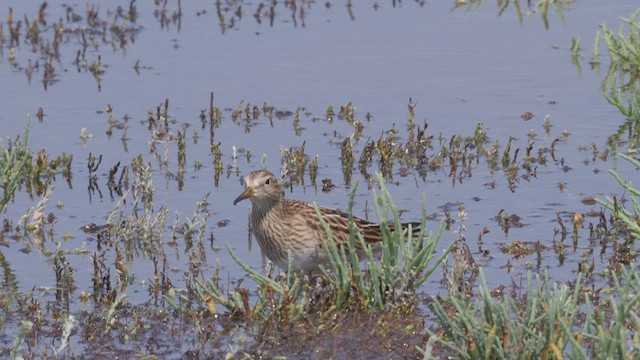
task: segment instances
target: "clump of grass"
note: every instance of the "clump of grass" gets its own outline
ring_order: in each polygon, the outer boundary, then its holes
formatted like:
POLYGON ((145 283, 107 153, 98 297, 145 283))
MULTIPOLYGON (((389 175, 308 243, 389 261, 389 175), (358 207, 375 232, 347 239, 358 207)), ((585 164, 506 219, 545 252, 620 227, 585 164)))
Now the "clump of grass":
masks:
POLYGON ((178 184, 178 189, 182 191, 184 184, 184 170, 186 163, 186 147, 185 134, 186 130, 184 129, 177 133, 178 155, 178 170, 177 174, 178 184))
MULTIPOLYGON (((107 227, 105 232, 101 233, 100 240, 106 245, 114 248, 122 263, 130 263, 140 256, 158 259, 164 258, 164 236, 167 226, 169 211, 165 203, 156 210, 153 199, 155 191, 152 179, 151 166, 139 156, 133 159, 131 165, 135 178, 130 190, 124 191, 120 199, 108 216, 106 221, 107 227), (127 211, 125 205, 130 197, 134 200, 130 202, 131 210, 127 211)), ((127 269, 123 266, 119 269, 122 279, 129 280, 127 269)), ((100 266, 99 262, 94 262, 94 273, 99 274, 100 266)), ((99 259, 100 255, 96 253, 93 260, 99 259)))
POLYGON ((327 109, 326 114, 326 120, 330 123, 332 123, 335 115, 334 111, 333 106, 329 106, 327 109))
POLYGON ((624 123, 620 125, 617 131, 609 137, 608 142, 614 151, 620 145, 625 145, 629 152, 636 152, 640 144, 640 89, 637 89, 634 94, 628 96, 613 83, 610 92, 604 96, 608 102, 617 108, 626 119, 624 123))
POLYGON ((4 211, 8 203, 10 202, 17 187, 19 178, 22 176, 22 171, 26 163, 31 161, 30 155, 27 149, 27 145, 29 132, 30 118, 28 118, 21 144, 6 147, 0 138, 0 187, 3 191, 3 195, 0 199, 0 214, 4 211))
POLYGON ((45 227, 47 223, 47 216, 45 213, 46 206, 53 192, 53 188, 49 186, 37 204, 26 211, 20 218, 16 227, 18 229, 24 227, 24 238, 29 241, 29 246, 33 247, 41 251, 45 251, 44 245, 45 235, 45 227), (33 237, 27 236, 32 233, 33 237))
POLYGON ((222 156, 221 143, 220 142, 216 143, 211 143, 211 152, 214 158, 213 165, 215 173, 214 174, 214 186, 217 187, 219 186, 220 177, 222 174, 224 169, 222 160, 222 156))
MULTIPOLYGON (((622 202, 617 199, 617 197, 609 198, 608 196, 605 200, 599 199, 595 199, 598 203, 610 210, 614 213, 614 218, 622 222, 628 229, 632 237, 636 240, 640 240, 640 189, 635 188, 632 183, 625 181, 615 170, 608 170, 610 172, 630 196, 631 204, 631 209, 628 209, 623 206, 622 202)), ((619 153, 618 155, 627 161, 638 169, 640 169, 640 161, 630 156, 619 153)))
POLYGON ((74 271, 61 248, 61 244, 58 244, 53 261, 53 268, 56 280, 56 300, 64 302, 67 309, 69 308, 71 294, 75 291, 76 287, 74 277, 74 271))
POLYGON ((355 120, 355 106, 350 102, 349 102, 345 105, 340 107, 340 112, 339 110, 338 116, 339 118, 348 122, 348 123, 353 124, 355 120))
MULTIPOLYGON (((640 8, 631 14, 628 19, 622 18, 622 21, 629 27, 628 34, 622 27, 617 34, 605 24, 601 24, 601 30, 597 33, 597 38, 601 39, 605 44, 610 55, 613 66, 621 70, 636 70, 640 68, 640 35, 638 32, 638 27, 640 23, 637 18, 640 16, 640 8)), ((597 46, 594 50, 599 50, 597 46)), ((597 58, 596 53, 593 58, 597 58)))
POLYGON ((598 306, 594 305, 588 296, 585 296, 586 319, 584 328, 580 336, 574 336, 569 338, 577 358, 608 359, 636 359, 640 357, 640 340, 638 332, 640 326, 637 311, 638 304, 640 300, 640 276, 636 268, 623 268, 620 276, 613 275, 613 292, 598 306))
MULTIPOLYGON (((609 90, 605 95, 606 100, 618 109, 626 119, 614 134, 609 137, 608 143, 612 150, 616 150, 618 146, 623 145, 627 147, 627 154, 636 154, 640 141, 640 91, 637 87, 637 73, 640 68, 640 34, 638 30, 640 23, 638 19, 640 12, 640 7, 627 19, 622 19, 629 27, 628 35, 623 28, 616 34, 603 23, 595 39, 602 40, 606 45, 612 62, 603 86, 608 86, 609 90), (618 78, 623 78, 628 74, 630 79, 628 83, 618 87, 616 83, 618 78)), ((633 239, 640 240, 640 203, 638 199, 640 191, 630 183, 621 178, 615 170, 608 170, 616 179, 630 196, 631 200, 631 209, 627 209, 616 197, 596 200, 614 213, 614 219, 625 225, 633 239)), ((640 162, 631 156, 619 153, 619 156, 640 170, 640 162)), ((599 50, 597 45, 594 52, 599 50)), ((595 52, 593 58, 597 58, 595 52)))
POLYGON ((150 257, 164 254, 163 245, 164 231, 165 231, 168 218, 168 209, 164 203, 157 211, 152 207, 145 207, 143 211, 139 211, 138 207, 138 199, 135 190, 133 197, 134 199, 132 212, 127 216, 122 208, 129 192, 127 191, 109 215, 106 222, 109 230, 107 239, 117 248, 120 241, 125 250, 125 259, 129 262, 134 260, 137 256, 146 255, 150 257))
POLYGON ((24 358, 19 354, 19 350, 27 335, 33 326, 33 323, 29 321, 23 320, 19 328, 13 344, 13 347, 10 353, 10 359, 15 360, 21 360, 24 358))
POLYGON ((138 155, 132 159, 131 166, 135 176, 135 180, 132 186, 134 198, 137 204, 139 200, 141 200, 145 209, 148 210, 153 209, 153 196, 155 192, 155 187, 153 186, 152 175, 153 171, 151 165, 147 162, 145 162, 142 156, 138 155))
POLYGON ((329 240, 324 245, 331 264, 329 271, 323 271, 323 275, 329 282, 329 286, 334 298, 332 307, 341 308, 345 305, 354 305, 358 307, 385 309, 391 306, 405 306, 411 308, 415 293, 420 285, 425 282, 446 257, 452 248, 453 243, 435 259, 437 245, 442 232, 444 223, 441 224, 436 234, 425 237, 426 217, 425 199, 423 195, 422 228, 417 236, 412 236, 411 224, 407 230, 393 225, 401 223, 399 213, 390 193, 385 187, 383 175, 376 172, 380 190, 380 194, 374 189, 374 205, 382 233, 381 251, 382 255, 381 262, 375 257, 371 246, 366 245, 363 236, 357 229, 352 220, 353 199, 357 185, 353 188, 347 212, 350 218, 350 240, 347 249, 337 247, 330 230, 317 208, 316 211, 329 240), (355 249, 356 240, 366 251, 366 270, 361 269, 360 260, 355 249), (393 220, 389 221, 390 216, 393 220))
MULTIPOLYGON (((592 58, 594 65, 599 65, 600 42, 604 42, 610 57, 611 61, 607 74, 602 84, 602 88, 605 92, 609 89, 609 95, 606 95, 608 101, 625 113, 621 105, 623 104, 619 91, 631 92, 635 89, 636 106, 640 97, 638 93, 638 72, 640 69, 640 34, 638 30, 640 27, 640 7, 627 19, 621 18, 628 28, 628 33, 623 24, 617 34, 605 24, 602 25, 596 36, 596 41, 592 58), (617 84, 620 80, 624 83, 618 87, 617 84)), ((626 123, 630 122, 635 125, 626 125, 625 128, 635 128, 636 139, 638 136, 638 118, 636 117, 635 121, 629 119, 626 123)), ((628 110, 634 110, 630 101, 628 110)), ((638 141, 634 142, 637 146, 638 141)), ((636 107, 636 116, 638 114, 636 107)))
POLYGON ((402 148, 395 146, 398 136, 398 130, 394 127, 381 136, 376 144, 375 150, 378 156, 380 170, 387 180, 392 178, 394 162, 402 157, 402 148))
POLYGON ((297 136, 301 136, 302 128, 300 124, 300 116, 302 111, 302 107, 298 107, 296 111, 295 116, 293 121, 294 131, 296 135, 297 136))
POLYGON ((250 304, 249 291, 239 286, 226 289, 220 284, 219 264, 212 279, 194 279, 193 283, 188 282, 186 289, 171 288, 164 297, 170 307, 180 313, 191 316, 202 314, 202 310, 212 314, 218 314, 220 306, 224 307, 232 318, 257 321, 276 320, 280 323, 294 322, 300 320, 307 313, 305 310, 310 302, 309 296, 305 291, 304 280, 292 271, 287 272, 286 276, 275 279, 258 272, 242 262, 237 256, 228 243, 227 248, 232 257, 258 285, 257 298, 253 306, 250 304))
POLYGON ((316 177, 317 177, 318 165, 318 155, 315 155, 313 159, 309 165, 309 175, 311 183, 311 185, 315 188, 313 189, 317 188, 316 177))
MULTIPOLYGON (((215 97, 213 92, 211 92, 210 95, 209 111, 208 112, 210 127, 211 134, 213 140, 213 130, 219 126, 221 122, 221 112, 219 107, 214 106, 214 101, 215 97)), ((201 118, 204 125, 205 121, 205 116, 206 110, 202 110, 202 114, 201 118)))
MULTIPOLYGON (((305 152, 306 141, 303 141, 302 145, 298 147, 282 148, 281 151, 282 155, 281 160, 282 173, 288 175, 290 184, 304 184, 304 176, 308 161, 308 156, 305 152)), ((316 164, 316 172, 317 170, 317 162, 316 164)))
POLYGON ((108 295, 108 303, 112 304, 119 292, 124 293, 128 284, 135 280, 135 275, 127 268, 139 257, 151 259, 154 264, 154 275, 149 284, 149 292, 155 296, 168 293, 170 282, 167 277, 168 267, 165 246, 174 247, 179 243, 184 244, 189 267, 187 282, 199 276, 202 264, 206 262, 204 242, 210 212, 207 208, 209 193, 196 203, 196 209, 192 217, 187 217, 182 223, 180 214, 176 212, 174 223, 168 227, 169 210, 165 202, 156 209, 153 200, 154 189, 149 167, 138 157, 133 160, 132 167, 136 177, 130 190, 126 190, 107 218, 105 229, 98 234, 98 249, 93 255, 93 272, 94 292, 96 296, 108 295), (116 279, 120 290, 111 287, 111 268, 105 265, 105 251, 101 251, 104 245, 115 250, 115 261, 116 279), (167 227, 171 231, 167 238, 167 227))
POLYGON ((60 344, 57 349, 54 349, 54 354, 58 357, 63 351, 63 350, 69 346, 69 338, 71 335, 74 327, 75 321, 75 315, 69 314, 63 324, 62 334, 60 340, 60 344))
POLYGON ((342 143, 341 150, 341 154, 340 158, 342 167, 344 182, 346 185, 350 185, 352 176, 354 161, 354 150, 352 146, 352 137, 347 137, 342 143))
POLYGON ((640 356, 640 339, 637 335, 638 319, 635 311, 640 301, 640 276, 636 268, 621 268, 621 277, 613 273, 610 295, 596 306, 591 301, 593 294, 582 283, 582 272, 574 283, 567 286, 549 282, 548 275, 536 275, 534 282, 532 274, 528 273, 525 293, 518 295, 506 295, 499 301, 495 300, 487 287, 484 275, 480 270, 481 283, 478 296, 475 300, 457 296, 445 300, 434 298, 431 306, 438 319, 439 326, 438 333, 428 330, 430 337, 424 348, 419 350, 427 360, 436 358, 433 352, 439 347, 461 359, 497 358, 532 359, 566 358, 577 359, 631 359, 640 356))
POLYGON ((572 340, 572 329, 576 323, 579 312, 580 288, 580 275, 573 287, 549 283, 548 275, 536 275, 535 282, 531 273, 528 274, 525 293, 517 298, 507 295, 499 302, 493 299, 487 286, 483 270, 479 269, 481 283, 477 300, 471 300, 463 296, 455 296, 445 300, 433 298, 431 306, 437 318, 440 328, 437 334, 427 329, 430 336, 428 347, 421 350, 425 359, 435 358, 428 348, 436 344, 451 352, 461 359, 496 358, 543 359, 548 358, 560 359, 572 340))

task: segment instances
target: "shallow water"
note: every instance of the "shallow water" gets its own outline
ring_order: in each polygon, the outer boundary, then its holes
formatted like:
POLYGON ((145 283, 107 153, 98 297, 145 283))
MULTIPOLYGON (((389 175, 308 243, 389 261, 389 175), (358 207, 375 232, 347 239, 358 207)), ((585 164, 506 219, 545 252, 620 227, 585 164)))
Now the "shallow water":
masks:
MULTIPOLYGON (((192 216, 197 201, 210 191, 207 236, 214 234, 214 247, 207 245, 207 262, 201 265, 205 277, 212 275, 218 259, 226 276, 236 280, 245 274, 230 258, 223 244, 230 243, 244 261, 259 270, 263 264, 257 245, 247 246, 247 203, 232 206, 233 199, 242 191, 241 176, 260 167, 262 154, 267 155, 267 168, 279 173, 281 149, 306 145, 305 152, 311 157, 318 155, 318 179, 330 178, 336 186, 331 192, 317 191, 309 185, 295 185, 286 195, 344 209, 350 188, 343 182, 338 141, 351 134, 353 127, 342 120, 326 121, 325 111, 352 102, 356 108, 356 118, 365 124, 358 151, 369 137, 376 139, 395 124, 403 141, 409 97, 416 103, 416 123, 429 122, 428 134, 472 136, 478 122, 483 122, 492 142, 498 139, 503 147, 511 136, 516 138, 512 147, 525 148, 530 128, 536 131, 535 147, 548 147, 566 129, 570 135, 555 146, 557 161, 538 168, 536 178, 520 178, 512 193, 501 170, 495 173, 480 162, 472 177, 460 182, 451 180, 446 169, 428 173, 424 180, 414 172, 403 178, 396 167, 389 188, 407 220, 420 219, 422 193, 426 193, 428 213, 443 217, 443 204, 463 204, 467 214, 465 235, 477 262, 485 268, 490 288, 519 278, 535 255, 516 260, 500 252, 498 245, 518 240, 553 244, 558 211, 569 227, 573 213, 600 209, 580 203, 586 197, 621 193, 621 189, 607 170, 614 167, 629 180, 638 174, 612 156, 606 161, 582 162, 592 155, 577 148, 594 143, 603 151, 607 139, 625 119, 605 101, 600 87, 609 60, 604 52, 601 72, 588 65, 599 23, 617 28, 620 16, 628 16, 638 5, 628 1, 580 1, 564 12, 565 23, 551 11, 548 31, 538 13, 520 23, 513 8, 500 15, 492 3, 453 11, 452 2, 436 1, 424 4, 381 2, 379 7, 357 3, 348 8, 342 3, 303 3, 292 18, 290 10, 279 4, 272 27, 266 17, 259 25, 253 16, 257 4, 243 4, 241 19, 234 18, 234 26, 221 30, 215 6, 208 2, 182 2, 182 22, 160 25, 153 2, 138 2, 138 18, 125 47, 96 39, 98 47, 89 47, 85 55, 89 63, 101 58, 104 72, 98 81, 85 69, 78 71, 73 61, 83 41, 74 32, 65 33, 55 80, 44 89, 41 70, 28 82, 24 69, 29 61, 44 63, 24 40, 14 50, 17 67, 10 64, 6 38, 0 60, 0 120, 3 139, 12 138, 23 132, 25 119, 42 107, 46 116, 42 122, 32 118, 29 142, 31 150, 45 149, 51 155, 74 154, 72 188, 59 175, 48 208, 58 218, 46 249, 87 247, 88 255, 68 255, 78 290, 91 290, 91 258, 96 246, 96 236, 79 230, 86 223, 102 224, 119 199, 110 197, 107 187, 108 169, 119 161, 127 165, 138 153, 154 167, 155 204, 168 203, 171 224, 176 211, 181 222, 192 216), (169 124, 173 134, 186 127, 186 168, 182 189, 175 178, 161 171, 158 160, 151 154, 146 117, 169 98, 169 124), (234 124, 230 113, 243 101, 261 108, 264 101, 278 110, 293 111, 302 106, 299 136, 294 132, 294 114, 274 121, 273 127, 263 114, 247 133, 244 124, 234 124), (214 170, 207 131, 200 127, 199 111, 208 108, 211 91, 222 112, 222 123, 215 133, 226 169, 217 188, 213 186, 214 170), (506 236, 493 218, 501 209, 520 216, 524 227, 512 228, 506 236), (89 193, 88 154, 103 155, 97 182, 101 192, 89 193), (108 104, 119 124, 128 115, 126 142, 121 141, 123 130, 115 128, 109 138, 108 104), (571 64, 571 38, 582 38, 581 69, 571 64), (482 256, 476 249, 476 238, 484 226, 491 231, 482 238, 490 255, 482 256), (234 162, 233 148, 251 150, 250 161, 241 153, 234 162), (541 125, 548 114, 553 125, 548 136, 541 125), (85 142, 79 137, 83 128, 94 136, 85 142), (520 119, 525 111, 534 114, 530 122, 520 119), (195 160, 203 164, 200 170, 193 169, 195 160), (485 186, 495 180, 495 189, 485 186), (139 59, 139 73, 133 68, 139 59)), ((25 251, 26 245, 12 241, 2 251, 22 290, 56 286, 51 261, 37 250, 25 251)), ((582 230, 576 250, 569 249, 562 265, 551 250, 544 251, 541 269, 548 269, 553 280, 573 280, 580 256, 588 247, 588 230, 582 230)), ((148 301, 144 283, 154 275, 151 260, 142 258, 125 264, 137 279, 126 295, 132 303, 148 301)), ((5 1, 0 6, 0 19, 6 19, 12 6, 15 19, 34 18, 39 2, 5 1)), ((4 216, 14 221, 38 200, 20 191, 4 216)), ((178 250, 170 259, 172 282, 179 287, 189 259, 178 250)), ((51 2, 46 10, 48 23, 40 32, 45 39, 53 38, 52 23, 65 14, 64 6, 51 2)), ((178 158, 176 141, 156 143, 161 155, 168 146, 168 171, 175 176, 178 158)), ((356 195, 355 215, 365 216, 364 207, 372 194, 362 180, 356 195)), ((440 249, 458 237, 456 223, 442 237, 440 249)), ((427 293, 446 293, 436 277, 424 288, 427 293)), ((114 9, 101 3, 99 17, 112 21, 114 9)), ((86 27, 82 21, 64 26, 69 29, 86 27)), ((82 16, 87 4, 71 5, 82 16)), ((115 253, 107 253, 108 264, 114 264, 115 253)), ((602 257, 596 266, 606 266, 608 259, 602 257)), ((233 18, 234 5, 225 18, 233 18)), ((168 2, 170 12, 178 3, 168 2)))

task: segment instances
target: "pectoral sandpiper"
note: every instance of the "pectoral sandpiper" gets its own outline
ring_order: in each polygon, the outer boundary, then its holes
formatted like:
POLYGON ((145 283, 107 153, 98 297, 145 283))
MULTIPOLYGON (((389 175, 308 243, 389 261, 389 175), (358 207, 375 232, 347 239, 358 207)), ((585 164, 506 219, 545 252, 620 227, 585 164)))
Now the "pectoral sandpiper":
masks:
MULTIPOLYGON (((282 269, 287 269, 288 263, 288 251, 292 252, 294 269, 313 272, 317 271, 320 264, 328 266, 328 260, 322 243, 327 240, 327 236, 312 204, 286 198, 282 189, 275 176, 270 172, 262 170, 251 172, 245 179, 246 188, 234 201, 234 205, 245 199, 250 199, 252 203, 250 218, 251 229, 263 252, 272 262, 282 269)), ((324 220, 330 227, 333 237, 339 247, 347 246, 350 237, 348 215, 338 210, 324 207, 318 207, 324 220)), ((366 244, 371 244, 375 249, 381 241, 381 234, 380 225, 353 216, 353 221, 362 235, 366 244)), ((411 223, 414 232, 419 231, 420 223, 411 222, 401 224, 404 229, 411 223)), ((364 253, 359 241, 355 241, 355 246, 359 256, 364 253)))

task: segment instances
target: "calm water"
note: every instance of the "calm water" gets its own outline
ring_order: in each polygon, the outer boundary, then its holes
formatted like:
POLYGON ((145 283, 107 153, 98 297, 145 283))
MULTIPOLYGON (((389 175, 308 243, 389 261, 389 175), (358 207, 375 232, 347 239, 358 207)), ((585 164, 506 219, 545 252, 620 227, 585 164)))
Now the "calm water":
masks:
MULTIPOLYGON (((259 25, 253 15, 258 4, 244 4, 239 18, 223 32, 212 2, 183 2, 180 26, 172 22, 162 27, 152 1, 139 2, 135 31, 125 48, 103 43, 86 51, 89 64, 100 56, 104 69, 100 83, 86 70, 78 71, 73 62, 83 40, 72 33, 66 33, 61 47, 61 62, 54 61, 56 81, 44 89, 41 68, 29 82, 24 70, 29 60, 43 62, 21 35, 20 46, 14 49, 16 66, 10 66, 6 20, 11 6, 15 19, 34 18, 40 3, 27 1, 2 1, 0 12, 5 38, 0 65, 0 136, 6 139, 21 133, 28 114, 34 115, 41 106, 45 113, 44 122, 32 121, 29 145, 33 152, 44 148, 50 155, 74 154, 72 188, 59 176, 48 208, 57 218, 52 241, 45 244, 47 249, 87 247, 90 255, 95 249, 95 237, 79 230, 86 223, 103 224, 116 202, 107 191, 108 169, 119 161, 126 165, 139 153, 154 166, 155 204, 165 203, 181 222, 194 213, 196 201, 211 191, 209 210, 213 212, 207 228, 220 252, 209 249, 205 275, 211 276, 217 259, 232 280, 244 275, 225 250, 225 242, 231 243, 243 260, 259 269, 262 263, 258 247, 247 247, 247 204, 231 205, 243 187, 235 171, 214 187, 214 172, 207 131, 200 129, 199 113, 209 107, 209 94, 214 91, 216 105, 223 109, 222 123, 215 136, 221 147, 225 167, 232 164, 233 147, 250 150, 251 160, 239 154, 236 164, 239 175, 259 168, 262 154, 268 157, 268 169, 279 172, 281 149, 306 144, 306 154, 319 156, 319 179, 330 178, 337 186, 330 192, 315 191, 311 186, 295 186, 287 195, 344 209, 349 188, 343 181, 339 158, 341 148, 331 142, 349 135, 353 128, 343 121, 326 122, 325 110, 352 102, 365 125, 359 150, 368 137, 376 138, 395 124, 404 138, 408 98, 416 101, 416 122, 429 122, 429 133, 447 138, 455 134, 471 136, 478 122, 483 122, 492 142, 498 139, 503 147, 510 136, 517 137, 513 147, 525 147, 530 128, 537 132, 536 146, 547 146, 566 129, 571 135, 556 145, 556 156, 572 169, 566 172, 554 161, 538 169, 538 178, 520 179, 515 192, 510 192, 503 172, 493 174, 483 164, 464 183, 452 183, 445 170, 427 174, 426 182, 413 173, 406 177, 395 176, 389 188, 408 220, 419 219, 422 193, 427 193, 428 211, 442 217, 441 205, 460 202, 467 209, 466 237, 473 252, 477 236, 485 225, 492 231, 483 237, 490 256, 473 255, 484 268, 491 286, 512 281, 535 256, 512 261, 511 274, 504 268, 511 256, 499 252, 498 245, 518 240, 538 240, 550 247, 560 211, 569 225, 570 213, 599 208, 581 204, 582 197, 622 192, 607 170, 619 166, 616 160, 583 164, 592 154, 577 149, 594 143, 604 151, 607 138, 624 119, 603 97, 600 86, 605 74, 589 67, 595 34, 602 21, 617 30, 620 16, 628 16, 638 5, 632 1, 579 1, 564 13, 565 23, 551 10, 548 31, 537 13, 520 23, 512 8, 500 16, 494 3, 452 11, 453 1, 432 1, 423 6, 407 1, 394 8, 391 2, 379 2, 379 8, 358 2, 350 10, 341 2, 304 4, 304 18, 279 4, 272 27, 265 16, 259 25), (168 98, 171 132, 187 127, 187 164, 183 188, 160 171, 158 162, 151 154, 145 118, 168 98), (294 111, 303 106, 300 136, 294 133, 293 116, 274 120, 273 128, 263 117, 246 134, 244 126, 232 123, 230 109, 235 109, 241 101, 260 106, 265 102, 279 110, 294 111), (104 156, 97 180, 102 192, 89 197, 87 163, 89 153, 104 156), (493 218, 501 209, 520 216, 525 226, 504 234, 493 218), (121 140, 121 128, 108 137, 109 115, 103 111, 110 104, 119 123, 129 115, 126 147, 121 140), (581 70, 571 63, 571 38, 582 38, 581 70), (542 126, 545 115, 550 115, 553 127, 547 137, 542 126), (84 144, 80 136, 83 128, 94 136, 84 144), (526 123, 519 116, 530 111, 534 118, 526 123), (485 183, 496 181, 496 189, 488 189, 485 183), (204 165, 195 171, 196 160, 204 165), (216 225, 226 219, 229 226, 216 225), (132 67, 139 61, 139 73, 132 67)), ((38 251, 23 251, 26 245, 12 241, 2 251, 23 290, 56 285, 50 260, 38 251)), ((562 266, 550 250, 543 253, 543 265, 556 280, 574 279, 578 259, 587 246, 588 231, 582 231, 580 248, 569 251, 562 266)), ((126 264, 138 279, 127 295, 132 303, 148 300, 141 282, 152 277, 152 262, 142 259, 126 264)), ((91 266, 90 256, 69 255, 79 290, 91 290, 91 266)), ((20 191, 4 216, 14 221, 37 201, 20 191)), ((48 2, 46 27, 40 28, 43 38, 53 38, 52 23, 66 14, 61 2, 48 2)), ((180 286, 183 271, 188 271, 187 257, 178 252, 170 257, 174 285, 180 286)), ((357 191, 356 215, 364 216, 365 202, 371 199, 370 191, 362 184, 357 191)), ((177 172, 177 143, 167 142, 169 172, 177 172)), ((111 22, 115 8, 100 3, 100 18, 111 22)), ((440 243, 443 248, 459 235, 447 230, 440 243)), ((623 163, 618 170, 629 179, 638 174, 623 163)), ((78 2, 72 9, 84 17, 87 4, 78 2)), ((435 280, 424 290, 446 292, 435 280)), ((85 20, 65 25, 67 29, 86 27, 85 20)), ((226 16, 228 26, 235 10, 235 5, 226 16)), ((177 8, 177 2, 169 1, 169 12, 177 8)), ((603 70, 608 66, 608 57, 603 53, 603 70)), ((108 253, 110 265, 116 254, 108 253)), ((156 146, 164 152, 165 142, 156 146)))

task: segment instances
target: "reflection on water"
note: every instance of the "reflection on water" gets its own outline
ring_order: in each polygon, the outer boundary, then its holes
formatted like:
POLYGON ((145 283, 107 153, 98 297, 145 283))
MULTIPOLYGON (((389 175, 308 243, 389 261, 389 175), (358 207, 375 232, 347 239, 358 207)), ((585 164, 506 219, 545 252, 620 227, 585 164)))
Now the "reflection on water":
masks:
MULTIPOLYGON (((101 60, 104 52, 126 52, 128 47, 134 44, 143 26, 138 25, 139 11, 137 1, 131 1, 128 6, 105 9, 96 4, 58 6, 43 2, 36 12, 24 4, 18 4, 26 9, 24 14, 15 12, 12 6, 8 6, 5 25, 0 27, 0 57, 4 58, 7 50, 8 65, 14 70, 25 73, 28 83, 32 82, 34 74, 39 75, 45 90, 56 82, 68 70, 64 64, 71 63, 77 73, 93 75, 99 91, 102 85, 102 79, 110 67, 101 60)), ((231 30, 240 30, 244 22, 253 21, 248 27, 256 29, 256 34, 280 24, 289 24, 294 28, 306 28, 306 18, 322 9, 342 8, 351 21, 356 21, 358 8, 349 0, 344 4, 335 4, 328 2, 321 4, 314 1, 296 1, 248 3, 242 0, 226 1, 217 0, 212 8, 202 7, 193 9, 196 17, 203 17, 211 13, 215 13, 222 36, 231 30)), ((184 15, 182 0, 174 1, 155 1, 151 12, 163 31, 180 33, 184 15)), ((549 1, 543 1, 533 4, 529 1, 523 10, 519 2, 498 2, 498 17, 513 8, 520 23, 524 22, 525 12, 527 18, 540 14, 544 20, 545 28, 549 27, 548 12, 549 1)), ((393 0, 386 6, 375 3, 370 6, 377 12, 387 8, 416 7, 425 8, 426 2, 416 3, 393 0)), ((477 11, 485 1, 455 1, 452 11, 477 11)), ((564 12, 570 10, 572 2, 553 2, 554 9, 564 24, 564 12)), ((144 67, 138 59, 133 67, 137 73, 144 67)))
MULTIPOLYGON (((100 53, 104 47, 114 50, 126 51, 127 44, 135 42, 135 37, 140 28, 135 25, 137 14, 133 1, 128 11, 120 7, 113 11, 109 11, 109 20, 101 18, 100 7, 96 4, 87 5, 83 14, 75 6, 64 6, 64 13, 56 20, 51 18, 48 13, 49 7, 45 1, 34 16, 30 18, 25 13, 24 17, 14 15, 13 9, 9 7, 7 16, 6 27, 7 38, 0 37, 0 56, 4 57, 5 46, 9 50, 8 64, 14 71, 25 72, 29 85, 34 75, 41 73, 41 81, 45 90, 57 81, 61 73, 68 71, 63 63, 62 53, 68 56, 75 53, 75 58, 71 63, 77 72, 91 74, 95 79, 100 90, 102 76, 108 67, 102 61, 100 53), (16 49, 35 54, 25 59, 16 53, 16 49)), ((69 63, 68 57, 63 62, 69 63)))

